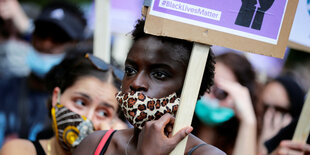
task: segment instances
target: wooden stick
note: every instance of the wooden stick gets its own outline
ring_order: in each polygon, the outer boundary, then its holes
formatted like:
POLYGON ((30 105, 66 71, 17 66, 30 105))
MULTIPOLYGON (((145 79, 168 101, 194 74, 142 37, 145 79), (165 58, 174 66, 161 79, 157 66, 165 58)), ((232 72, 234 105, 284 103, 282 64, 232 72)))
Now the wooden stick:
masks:
POLYGON ((95 0, 95 21, 94 40, 94 55, 104 60, 105 62, 110 63, 110 59, 111 55, 110 50, 110 40, 111 36, 110 29, 110 22, 109 18, 110 6, 110 0, 95 0))
MULTIPOLYGON (((181 129, 187 126, 190 126, 194 112, 197 99, 204 71, 205 66, 209 52, 210 46, 197 43, 195 43, 192 51, 186 75, 182 92, 181 97, 181 102, 177 113, 176 118, 173 129, 173 135, 175 134, 181 129)), ((171 155, 179 155, 184 154, 188 136, 182 140, 170 154, 171 155)))
POLYGON ((303 106, 303 107, 298 123, 293 137, 293 141, 302 143, 306 143, 306 141, 309 135, 310 129, 309 116, 310 118, 310 91, 309 89, 307 96, 307 98, 303 106))

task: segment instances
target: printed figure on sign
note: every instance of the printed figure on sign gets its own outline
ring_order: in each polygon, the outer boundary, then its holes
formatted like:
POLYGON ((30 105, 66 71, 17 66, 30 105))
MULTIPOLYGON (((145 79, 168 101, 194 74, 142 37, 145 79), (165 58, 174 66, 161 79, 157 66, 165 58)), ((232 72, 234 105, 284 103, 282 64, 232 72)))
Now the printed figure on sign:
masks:
POLYGON ((238 25, 246 27, 250 27, 250 25, 252 29, 260 30, 261 28, 265 12, 270 9, 274 2, 274 0, 241 0, 242 2, 242 4, 237 17, 235 24, 238 25))

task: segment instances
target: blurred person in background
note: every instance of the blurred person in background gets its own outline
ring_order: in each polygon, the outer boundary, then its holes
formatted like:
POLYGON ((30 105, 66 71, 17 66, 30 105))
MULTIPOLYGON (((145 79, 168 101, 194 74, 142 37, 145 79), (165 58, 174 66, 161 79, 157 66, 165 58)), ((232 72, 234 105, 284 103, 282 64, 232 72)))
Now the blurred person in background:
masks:
POLYGON ((194 134, 206 142, 219 148, 229 155, 254 155, 257 151, 257 137, 261 121, 262 111, 263 109, 259 103, 258 96, 260 88, 259 84, 256 81, 256 75, 249 61, 244 56, 234 53, 226 53, 216 57, 214 85, 211 89, 210 93, 206 92, 202 98, 197 103, 193 123, 192 125, 194 129, 193 134, 194 134))
POLYGON ((54 66, 60 63, 65 56, 65 52, 67 48, 74 45, 79 41, 83 39, 83 34, 86 24, 86 22, 81 11, 75 6, 68 3, 60 2, 53 2, 46 6, 34 22, 34 29, 31 40, 33 47, 27 55, 26 61, 32 71, 28 77, 14 77, 0 81, 0 120, 1 124, 0 131, 0 147, 5 139, 7 140, 18 137, 35 140, 37 133, 50 123, 48 116, 46 115, 48 112, 45 103, 48 97, 48 94, 43 79, 47 72, 54 66))
POLYGON ((120 85, 123 74, 115 68, 113 68, 98 58, 90 55, 86 58, 76 52, 71 53, 58 65, 53 68, 46 76, 47 86, 50 97, 48 101, 48 108, 53 121, 52 123, 55 135, 51 138, 32 141, 21 139, 12 140, 4 145, 1 151, 2 154, 36 154, 41 155, 45 154, 54 155, 58 155, 71 154, 71 151, 89 134, 96 130, 121 129, 127 128, 127 125, 119 119, 117 114, 119 110, 118 104, 115 95, 119 90, 120 85), (15 149, 17 145, 20 149, 15 149))
POLYGON ((15 16, 21 12, 22 14, 22 10, 16 0, 0 0, 0 79, 8 78, 16 76, 21 77, 27 76, 30 72, 30 69, 27 64, 26 60, 27 54, 31 49, 30 43, 24 40, 20 32, 16 26, 19 26, 20 24, 16 25, 11 17, 11 12, 15 16))
POLYGON ((262 102, 265 108, 264 121, 262 133, 261 138, 261 142, 263 145, 260 151, 260 154, 268 154, 266 153, 280 154, 284 152, 285 154, 292 153, 303 154, 301 153, 307 150, 309 154, 310 146, 308 145, 295 143, 291 141, 302 109, 304 103, 305 93, 299 85, 292 76, 288 75, 282 75, 270 81, 266 84, 262 92, 262 102))

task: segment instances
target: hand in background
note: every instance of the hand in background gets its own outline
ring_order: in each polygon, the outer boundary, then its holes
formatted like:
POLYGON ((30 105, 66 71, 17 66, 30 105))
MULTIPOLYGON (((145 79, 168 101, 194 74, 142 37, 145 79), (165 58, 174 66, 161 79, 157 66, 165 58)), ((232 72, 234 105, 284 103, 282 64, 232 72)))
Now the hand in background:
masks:
POLYGON ((229 94, 230 102, 233 102, 235 111, 237 117, 241 122, 256 123, 256 119, 252 103, 250 95, 249 90, 245 87, 236 82, 234 82, 228 81, 224 79, 220 79, 216 82, 218 86, 229 94))
POLYGON ((30 22, 27 16, 23 10, 21 6, 17 0, 0 0, 0 17, 5 20, 12 20, 14 24, 14 26, 18 29, 20 33, 24 33, 28 30, 30 26, 30 22))
POLYGON ((282 113, 277 111, 273 108, 268 108, 266 112, 265 112, 263 124, 263 129, 261 137, 261 141, 264 142, 270 139, 276 135, 280 130, 288 125, 292 120, 292 119, 291 115, 287 113, 285 114, 282 113))
POLYGON ((308 144, 303 144, 296 142, 294 142, 290 140, 283 140, 274 152, 271 153, 271 155, 305 155, 310 155, 310 145, 308 144))

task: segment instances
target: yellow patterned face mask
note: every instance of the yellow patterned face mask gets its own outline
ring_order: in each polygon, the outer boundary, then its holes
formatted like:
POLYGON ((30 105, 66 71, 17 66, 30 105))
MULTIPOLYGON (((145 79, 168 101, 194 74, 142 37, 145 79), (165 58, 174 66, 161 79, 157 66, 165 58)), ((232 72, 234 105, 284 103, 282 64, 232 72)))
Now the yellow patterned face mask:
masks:
POLYGON ((93 132, 94 132, 94 127, 92 122, 85 117, 78 114, 70 110, 61 104, 60 103, 59 98, 60 98, 58 94, 58 102, 55 107, 52 108, 51 111, 53 122, 53 127, 56 137, 63 148, 68 151, 72 152, 74 148, 78 146, 81 141, 87 136, 93 132))

